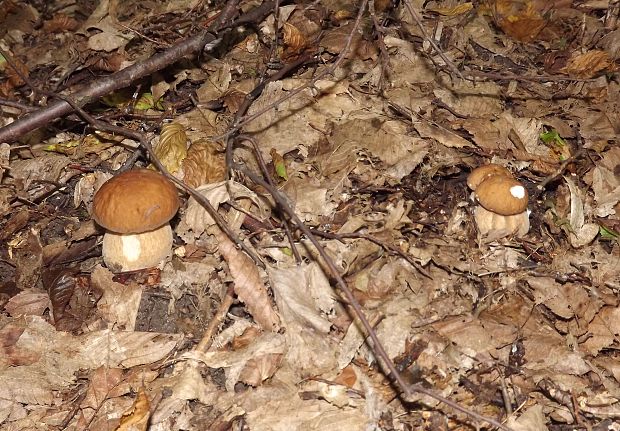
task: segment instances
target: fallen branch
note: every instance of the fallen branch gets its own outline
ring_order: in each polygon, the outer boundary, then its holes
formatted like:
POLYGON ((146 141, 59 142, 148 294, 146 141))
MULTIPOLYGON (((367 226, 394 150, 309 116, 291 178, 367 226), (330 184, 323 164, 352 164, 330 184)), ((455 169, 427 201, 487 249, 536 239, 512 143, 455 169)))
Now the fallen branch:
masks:
MULTIPOLYGON (((134 64, 118 72, 97 80, 85 88, 71 95, 67 95, 77 106, 82 107, 98 98, 130 85, 135 81, 160 70, 189 55, 203 51, 207 52, 212 50, 219 45, 226 31, 254 20, 262 20, 272 11, 275 3, 274 1, 267 1, 229 24, 224 23, 228 18, 227 14, 222 13, 222 19, 215 22, 213 28, 218 33, 213 33, 209 30, 205 30, 195 35, 146 60, 134 64)), ((71 105, 64 100, 58 100, 41 109, 32 112, 10 124, 0 129, 0 142, 13 142, 28 132, 46 125, 52 121, 69 114, 74 111, 71 105)), ((228 4, 237 4, 236 0, 228 4)))

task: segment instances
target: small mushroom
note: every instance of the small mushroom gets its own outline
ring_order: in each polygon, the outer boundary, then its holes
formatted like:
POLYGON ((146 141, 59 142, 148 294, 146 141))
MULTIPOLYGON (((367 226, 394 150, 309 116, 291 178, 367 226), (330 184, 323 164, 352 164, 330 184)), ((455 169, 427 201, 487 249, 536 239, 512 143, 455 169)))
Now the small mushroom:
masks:
MULTIPOLYGON (((474 217, 480 235, 488 240, 494 240, 511 235, 519 237, 526 235, 529 230, 528 193, 524 186, 510 175, 509 171, 502 168, 489 175, 481 176, 482 180, 478 182, 475 177, 473 182, 468 177, 468 184, 474 191, 475 200, 480 204, 474 209, 474 217)), ((489 167, 498 165, 485 165, 489 167)), ((470 176, 474 174, 476 169, 470 176)))
POLYGON ((478 185, 488 178, 492 176, 496 176, 500 175, 503 176, 512 177, 511 173, 508 169, 503 166, 495 164, 488 164, 479 167, 475 169, 471 172, 467 178, 467 184, 469 188, 473 191, 475 191, 478 185))
POLYGON ((92 217, 100 225, 106 229, 103 240, 102 253, 104 262, 112 272, 134 271, 159 265, 171 253, 173 237, 169 221, 176 213, 179 207, 179 200, 175 186, 161 174, 147 169, 136 169, 115 176, 102 185, 94 196, 92 210, 92 217))

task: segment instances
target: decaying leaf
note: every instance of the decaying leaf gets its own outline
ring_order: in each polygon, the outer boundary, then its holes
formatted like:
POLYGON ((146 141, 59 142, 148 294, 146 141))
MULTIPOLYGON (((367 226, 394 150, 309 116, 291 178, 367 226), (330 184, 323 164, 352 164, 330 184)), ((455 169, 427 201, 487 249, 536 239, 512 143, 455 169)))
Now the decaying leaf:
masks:
POLYGON ((232 392, 236 383, 240 381, 242 374, 257 385, 271 376, 277 369, 281 359, 286 350, 286 343, 283 335, 272 332, 265 332, 258 336, 248 345, 234 351, 210 351, 206 353, 196 352, 191 352, 185 355, 188 359, 194 357, 212 368, 223 368, 226 373, 226 389, 232 392))
POLYGON ((164 125, 161 130, 159 143, 155 146, 154 150, 157 157, 170 173, 176 173, 184 160, 187 156, 187 147, 188 139, 183 126, 177 123, 170 123, 164 125))
POLYGON ((575 52, 571 57, 565 67, 561 71, 571 76, 579 78, 591 78, 601 72, 609 69, 612 63, 607 52, 600 50, 591 50, 584 53, 575 52))
POLYGON ((533 41, 547 24, 546 20, 541 14, 541 12, 532 1, 492 0, 492 8, 495 21, 504 32, 510 36, 522 42, 529 42, 533 41))
POLYGON ((86 395, 82 404, 82 407, 89 407, 98 410, 109 396, 110 391, 118 385, 122 378, 123 374, 123 370, 119 368, 110 368, 103 366, 94 369, 86 395))
MULTIPOLYGON (((270 212, 269 207, 255 193, 239 183, 232 181, 223 181, 223 182, 208 184, 200 187, 196 190, 207 198, 213 207, 218 209, 221 204, 231 199, 239 203, 246 201, 251 207, 253 212, 257 214, 257 218, 262 220, 267 217, 270 212)), ((181 221, 177 227, 177 234, 189 243, 202 235, 209 226, 213 226, 215 222, 205 209, 193 198, 190 198, 185 212, 182 217, 181 221)), ((230 211, 239 212, 233 209, 230 211)))
POLYGON ((287 22, 288 23, 284 23, 283 31, 284 35, 284 42, 293 52, 300 51, 305 47, 307 42, 303 34, 293 25, 287 22))
POLYGON ((226 168, 225 165, 224 154, 217 151, 214 143, 205 140, 192 143, 187 152, 187 156, 183 161, 184 176, 183 180, 189 187, 197 188, 203 185, 223 181, 225 177, 226 168))
POLYGON ((234 281, 234 289, 239 299, 245 303, 250 313, 256 322, 266 331, 277 331, 280 325, 280 321, 279 317, 275 311, 266 288, 263 283, 255 263, 243 252, 237 248, 233 242, 224 234, 218 234, 219 250, 228 264, 230 272, 234 281))
POLYGON ((7 65, 5 68, 5 73, 8 79, 8 81, 13 87, 17 87, 21 86, 25 84, 23 77, 27 79, 29 75, 29 71, 26 65, 22 61, 17 58, 13 56, 12 60, 16 69, 11 65, 7 65))
POLYGON ((441 15, 450 16, 455 16, 463 14, 468 12, 473 9, 473 4, 470 2, 465 2, 452 7, 441 7, 429 8, 428 11, 437 13, 441 15))
POLYGON ((564 176, 564 178, 570 190, 570 225, 571 231, 568 235, 570 242, 573 247, 579 248, 592 242, 599 232, 599 228, 596 223, 585 223, 584 205, 580 196, 580 191, 570 177, 564 176))
POLYGON ((24 188, 28 189, 33 181, 46 181, 55 182, 59 181, 62 173, 65 168, 71 161, 67 156, 51 154, 31 159, 23 160, 16 160, 11 163, 11 169, 10 173, 13 178, 23 181, 24 188))
POLYGON ((312 264, 285 268, 273 268, 268 271, 278 307, 282 315, 282 319, 285 326, 296 321, 301 326, 309 326, 322 333, 327 333, 332 324, 324 317, 330 314, 335 306, 335 299, 328 281, 318 264, 312 264))
POLYGON ((135 284, 124 285, 113 281, 113 274, 108 270, 99 265, 92 270, 91 281, 93 286, 102 292, 102 296, 97 305, 100 314, 109 324, 121 329, 130 330, 134 329, 142 294, 142 287, 135 284))
POLYGON ((57 13, 51 19, 44 22, 43 27, 46 32, 53 33, 58 33, 66 31, 72 31, 78 28, 79 24, 74 18, 70 17, 65 14, 61 13, 57 13))
POLYGON ((117 431, 146 431, 149 425, 150 411, 150 402, 144 388, 140 388, 138 392, 134 403, 130 410, 124 413, 122 417, 117 431))

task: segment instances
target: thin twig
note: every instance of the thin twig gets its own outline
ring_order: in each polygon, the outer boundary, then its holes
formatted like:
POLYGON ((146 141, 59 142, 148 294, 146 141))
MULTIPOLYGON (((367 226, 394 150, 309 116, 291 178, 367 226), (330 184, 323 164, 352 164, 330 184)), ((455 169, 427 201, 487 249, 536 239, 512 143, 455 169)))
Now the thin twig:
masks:
POLYGON ((315 234, 327 238, 336 239, 342 242, 344 238, 357 239, 364 239, 373 243, 381 247, 391 253, 402 257, 416 269, 420 273, 428 279, 433 279, 424 268, 410 256, 405 253, 397 247, 391 244, 386 243, 377 238, 367 234, 361 233, 341 233, 343 234, 332 233, 310 229, 315 234))
POLYGON ((203 353, 208 351, 212 343, 212 339, 214 334, 217 329, 227 316, 228 311, 232 305, 234 300, 234 286, 232 283, 227 289, 226 293, 219 306, 216 312, 209 322, 201 340, 198 345, 194 347, 195 351, 203 352, 203 353))
POLYGON ((466 80, 462 73, 444 53, 442 49, 438 46, 434 38, 430 36, 425 28, 419 15, 412 6, 410 0, 405 0, 404 2, 405 6, 414 20, 418 26, 424 37, 429 43, 434 50, 440 57, 444 62, 446 66, 462 80, 466 80))

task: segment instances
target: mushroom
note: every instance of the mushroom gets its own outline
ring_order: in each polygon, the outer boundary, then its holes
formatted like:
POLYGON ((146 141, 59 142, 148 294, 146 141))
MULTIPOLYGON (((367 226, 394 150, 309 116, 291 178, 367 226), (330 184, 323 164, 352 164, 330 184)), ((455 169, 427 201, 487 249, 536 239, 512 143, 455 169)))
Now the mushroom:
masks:
POLYGON ((171 253, 173 236, 169 221, 176 213, 179 207, 179 200, 175 186, 161 174, 147 169, 135 169, 115 176, 102 185, 94 196, 91 214, 94 220, 106 230, 103 240, 102 253, 104 262, 112 272, 134 271, 159 265, 171 253))
POLYGON ((526 235, 529 230, 528 192, 520 182, 513 178, 508 170, 498 165, 485 165, 473 171, 468 178, 468 185, 474 192, 475 199, 479 204, 474 210, 474 217, 480 235, 490 241, 512 235, 519 237, 526 235))
POLYGON ((492 176, 502 175, 503 176, 512 177, 511 172, 506 168, 500 165, 494 164, 489 164, 478 167, 471 172, 467 178, 467 184, 469 188, 473 191, 475 191, 478 185, 488 178, 492 176))

